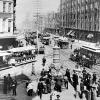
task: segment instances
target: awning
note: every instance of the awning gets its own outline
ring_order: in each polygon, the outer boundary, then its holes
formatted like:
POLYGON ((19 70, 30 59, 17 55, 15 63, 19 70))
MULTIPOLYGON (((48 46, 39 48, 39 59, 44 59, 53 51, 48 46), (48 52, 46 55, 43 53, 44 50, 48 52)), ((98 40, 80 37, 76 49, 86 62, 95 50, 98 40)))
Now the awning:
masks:
POLYGON ((92 38, 93 36, 93 34, 88 34, 87 38, 92 38))
POLYGON ((75 36, 75 31, 73 31, 69 34, 72 36, 75 36))
POLYGON ((67 34, 68 35, 70 35, 73 31, 74 30, 70 30, 67 34))

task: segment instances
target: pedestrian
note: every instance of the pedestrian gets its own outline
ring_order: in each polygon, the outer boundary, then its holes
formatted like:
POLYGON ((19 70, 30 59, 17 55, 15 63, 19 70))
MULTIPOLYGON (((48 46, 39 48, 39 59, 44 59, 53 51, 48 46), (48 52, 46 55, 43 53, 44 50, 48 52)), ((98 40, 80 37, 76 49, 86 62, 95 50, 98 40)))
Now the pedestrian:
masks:
POLYGON ((55 84, 54 90, 58 91, 59 92, 63 91, 62 90, 61 85, 62 87, 62 79, 60 79, 57 75, 57 78, 55 84))
POLYGON ((13 79, 12 83, 12 87, 13 95, 17 96, 16 95, 16 93, 17 83, 16 79, 13 79))
POLYGON ((47 79, 46 77, 45 81, 47 89, 47 93, 50 93, 51 91, 51 82, 49 77, 47 75, 47 79))
POLYGON ((64 79, 64 84, 66 89, 68 89, 68 78, 65 74, 64 79))
POLYGON ((71 82, 70 73, 70 71, 67 67, 65 75, 66 76, 68 77, 68 81, 71 82))
POLYGON ((74 72, 76 71, 74 71, 72 79, 73 79, 73 86, 75 91, 77 91, 78 79, 78 75, 74 72))
POLYGON ((41 76, 44 77, 45 76, 45 72, 44 67, 41 72, 41 76))
POLYGON ((44 65, 45 67, 46 60, 45 55, 42 60, 43 67, 44 65))
POLYGON ((38 96, 40 96, 40 100, 42 99, 43 90, 44 88, 43 84, 41 80, 39 80, 38 87, 37 86, 38 96))
POLYGON ((91 100, 96 100, 96 88, 94 87, 92 87, 91 92, 91 100))
POLYGON ((12 79, 9 73, 7 79, 7 84, 8 92, 10 92, 11 91, 12 79))
POLYGON ((72 43, 70 46, 72 50, 72 43))
POLYGON ((96 78, 97 80, 96 73, 93 73, 93 77, 92 82, 95 83, 96 83, 96 78))
POLYGON ((80 87, 80 98, 83 98, 84 88, 83 78, 82 80, 81 78, 80 87))
POLYGON ((4 76, 3 87, 3 93, 6 94, 7 94, 7 78, 8 77, 4 76))

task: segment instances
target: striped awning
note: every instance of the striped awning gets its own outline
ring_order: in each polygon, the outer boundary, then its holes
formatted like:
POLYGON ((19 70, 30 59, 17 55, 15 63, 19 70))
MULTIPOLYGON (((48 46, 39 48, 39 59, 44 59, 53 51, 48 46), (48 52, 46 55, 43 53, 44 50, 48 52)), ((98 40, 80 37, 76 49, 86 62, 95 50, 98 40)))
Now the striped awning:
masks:
POLYGON ((68 35, 70 35, 73 31, 74 30, 70 30, 67 34, 68 35))

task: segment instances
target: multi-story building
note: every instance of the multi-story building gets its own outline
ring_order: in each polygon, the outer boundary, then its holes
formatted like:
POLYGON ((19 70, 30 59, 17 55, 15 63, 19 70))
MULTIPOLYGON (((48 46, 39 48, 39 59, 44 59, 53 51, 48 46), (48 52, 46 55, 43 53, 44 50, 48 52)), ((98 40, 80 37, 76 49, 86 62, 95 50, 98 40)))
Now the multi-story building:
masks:
POLYGON ((100 31, 100 0, 61 0, 60 6, 60 10, 61 18, 62 26, 65 30, 67 33, 67 29, 79 30, 76 32, 80 32, 80 34, 80 36, 77 37, 80 38, 83 36, 84 37, 83 40, 86 40, 88 34, 92 33, 94 38, 93 37, 93 41, 97 41, 96 40, 98 37, 98 35, 100 39, 99 33, 100 31), (81 34, 81 33, 85 33, 83 34, 81 34))
POLYGON ((14 26, 14 18, 15 20, 14 15, 15 11, 14 10, 15 3, 14 2, 16 1, 12 0, 0 0, 0 33, 13 34, 14 30, 13 28, 14 28, 13 24, 14 26))
POLYGON ((17 46, 16 39, 15 35, 14 37, 15 22, 15 14, 16 0, 0 0, 0 45, 1 49, 0 47, 1 50, 6 50, 10 48, 8 47, 13 47, 17 46))
POLYGON ((50 33, 54 34, 58 31, 58 27, 59 29, 61 25, 60 24, 60 13, 58 12, 52 12, 48 13, 48 14, 44 16, 43 21, 44 30, 50 33))

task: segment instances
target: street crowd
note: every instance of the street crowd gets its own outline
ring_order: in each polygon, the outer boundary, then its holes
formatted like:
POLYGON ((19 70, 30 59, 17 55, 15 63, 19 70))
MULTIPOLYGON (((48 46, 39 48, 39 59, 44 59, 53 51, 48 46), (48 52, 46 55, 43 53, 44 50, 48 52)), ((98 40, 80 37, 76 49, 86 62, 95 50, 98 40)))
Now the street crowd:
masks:
POLYGON ((16 92, 17 84, 16 78, 12 78, 9 73, 8 76, 4 76, 3 87, 3 93, 7 95, 8 94, 12 92, 13 93, 11 94, 16 96, 16 92))
MULTIPOLYGON (((50 100, 54 100, 52 98, 53 94, 52 96, 52 91, 62 92, 63 90, 62 86, 63 87, 64 85, 65 89, 69 89, 69 85, 70 83, 73 87, 75 91, 75 94, 73 94, 75 98, 79 97, 81 99, 85 98, 83 99, 88 100, 96 100, 97 96, 99 96, 100 88, 100 84, 97 80, 97 76, 96 73, 90 74, 90 73, 86 71, 85 66, 80 73, 79 71, 78 73, 78 70, 73 70, 72 74, 70 70, 70 69, 67 68, 65 74, 63 75, 59 75, 53 76, 52 73, 52 68, 49 68, 49 71, 46 71, 43 67, 43 70, 41 72, 41 76, 39 80, 37 91, 37 92, 40 97, 41 100, 42 98, 42 94, 44 94, 51 93, 50 100), (52 89, 52 83, 54 83, 54 87, 52 89)), ((60 100, 59 97, 60 99, 60 95, 56 95, 57 99, 56 97, 56 100, 60 100)), ((55 70, 60 71, 60 68, 59 70, 57 69, 55 70)))

